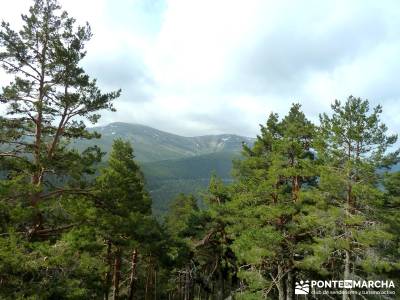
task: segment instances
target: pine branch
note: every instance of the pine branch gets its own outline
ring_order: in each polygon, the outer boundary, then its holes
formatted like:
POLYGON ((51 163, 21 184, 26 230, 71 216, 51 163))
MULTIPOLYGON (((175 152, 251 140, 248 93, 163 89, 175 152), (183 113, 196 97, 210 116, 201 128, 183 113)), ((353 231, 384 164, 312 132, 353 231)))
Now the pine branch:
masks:
POLYGON ((89 195, 91 194, 91 190, 75 189, 58 189, 58 190, 42 195, 39 196, 40 199, 44 199, 53 197, 54 196, 62 195, 68 193, 66 194, 84 195, 89 195))
POLYGON ((57 228, 45 229, 37 230, 36 229, 35 234, 40 235, 47 235, 51 233, 62 231, 73 227, 79 224, 80 223, 74 223, 72 224, 71 224, 63 226, 57 228))
POLYGON ((36 81, 40 81, 40 78, 37 77, 22 69, 22 67, 15 66, 15 65, 3 59, 0 60, 3 63, 7 64, 9 67, 13 69, 13 72, 21 72, 27 76, 32 78, 36 80, 36 81))

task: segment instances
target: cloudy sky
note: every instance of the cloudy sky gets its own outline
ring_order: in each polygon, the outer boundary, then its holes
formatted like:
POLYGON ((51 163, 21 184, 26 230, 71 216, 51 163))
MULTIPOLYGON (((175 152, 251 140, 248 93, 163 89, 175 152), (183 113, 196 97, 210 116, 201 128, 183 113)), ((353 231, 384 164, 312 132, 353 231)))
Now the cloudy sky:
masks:
MULTIPOLYGON (((104 113, 100 124, 118 121, 146 124, 156 128, 184 135, 231 133, 253 136, 258 133, 258 123, 264 123, 271 110, 285 115, 292 102, 299 102, 308 116, 316 121, 320 112, 329 110, 329 105, 335 99, 344 99, 351 94, 369 99, 373 105, 382 104, 384 108, 384 119, 392 132, 400 132, 400 2, 394 1, 291 1, 240 0, 60 0, 63 7, 80 22, 89 21, 95 37, 88 43, 88 54, 83 63, 88 73, 97 79, 104 90, 122 88, 123 94, 116 103, 117 113, 104 113)), ((27 0, 1 0, 0 18, 18 25, 20 13, 26 11, 31 2, 27 0)), ((0 74, 0 86, 5 82, 4 75, 0 74)))

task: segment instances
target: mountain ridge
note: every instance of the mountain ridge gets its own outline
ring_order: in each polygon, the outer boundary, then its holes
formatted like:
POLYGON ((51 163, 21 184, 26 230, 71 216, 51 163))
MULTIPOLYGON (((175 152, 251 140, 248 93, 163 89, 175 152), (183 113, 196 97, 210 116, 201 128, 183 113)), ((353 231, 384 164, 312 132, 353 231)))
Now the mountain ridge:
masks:
POLYGON ((145 125, 120 122, 115 122, 102 126, 90 127, 89 131, 95 131, 101 134, 101 139, 83 140, 78 141, 72 145, 80 151, 90 146, 98 145, 102 151, 108 153, 111 149, 114 138, 120 138, 132 142, 135 158, 143 172, 148 190, 153 200, 153 212, 159 216, 167 211, 170 201, 182 192, 199 196, 208 185, 211 174, 215 174, 225 181, 231 181, 232 160, 239 158, 243 143, 250 145, 254 142, 254 138, 240 136, 235 134, 228 134, 206 135, 187 137, 167 132, 145 125))
POLYGON ((101 134, 101 139, 85 140, 80 141, 74 144, 79 149, 83 149, 89 146, 98 145, 103 151, 107 152, 111 149, 112 143, 115 138, 121 138, 132 143, 137 160, 141 162, 151 162, 174 159, 178 159, 220 152, 240 152, 243 142, 247 144, 252 144, 255 139, 234 134, 227 134, 205 135, 188 137, 175 134, 160 130, 146 125, 120 122, 114 122, 107 125, 89 128, 89 131, 95 131, 101 134))
POLYGON ((184 138, 197 138, 215 136, 225 136, 223 135, 242 137, 250 139, 254 139, 254 138, 241 135, 233 133, 229 133, 209 134, 205 134, 189 136, 185 135, 178 134, 163 130, 157 128, 149 125, 146 125, 138 123, 124 122, 117 121, 115 122, 111 122, 105 125, 102 125, 90 127, 87 128, 92 129, 103 128, 111 126, 118 126, 122 125, 122 126, 126 125, 131 126, 144 128, 163 133, 167 134, 184 138))

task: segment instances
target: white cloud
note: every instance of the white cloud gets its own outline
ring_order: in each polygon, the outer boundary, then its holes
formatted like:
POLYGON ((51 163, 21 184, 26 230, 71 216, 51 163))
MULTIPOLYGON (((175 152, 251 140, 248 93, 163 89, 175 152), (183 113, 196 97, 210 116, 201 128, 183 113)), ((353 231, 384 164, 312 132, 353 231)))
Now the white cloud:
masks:
MULTIPOLYGON (((400 4, 396 1, 322 1, 206 0, 122 0, 117 2, 109 0, 61 0, 62 5, 81 22, 87 20, 92 24, 94 37, 88 46, 88 55, 84 64, 89 73, 98 78, 102 87, 108 89, 123 87, 123 95, 117 103, 118 113, 105 113, 102 122, 119 121, 142 123, 162 129, 188 135, 229 132, 251 135, 258 134, 258 123, 263 123, 272 110, 284 115, 292 102, 300 102, 311 119, 316 120, 319 112, 329 110, 329 105, 335 98, 344 99, 350 94, 368 98, 375 104, 381 103, 384 107, 384 119, 394 131, 400 131, 400 124, 396 115, 399 111, 400 90, 397 78, 400 71, 400 42, 400 4)), ((26 5, 26 0, 4 0, 9 3, 0 14, 0 18, 15 18, 26 5)))

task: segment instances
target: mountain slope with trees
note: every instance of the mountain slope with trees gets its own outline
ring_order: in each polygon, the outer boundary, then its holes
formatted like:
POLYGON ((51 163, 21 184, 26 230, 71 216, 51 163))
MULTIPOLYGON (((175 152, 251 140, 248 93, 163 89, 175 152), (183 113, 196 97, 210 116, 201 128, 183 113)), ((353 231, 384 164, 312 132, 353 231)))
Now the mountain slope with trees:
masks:
POLYGON ((198 199, 207 186, 210 176, 214 173, 227 182, 232 179, 231 175, 232 161, 239 156, 243 143, 251 146, 255 139, 231 134, 214 135, 191 137, 185 137, 165 132, 143 125, 117 122, 102 126, 89 129, 101 133, 101 138, 89 140, 78 140, 71 145, 71 147, 82 150, 86 148, 96 146, 106 153, 104 159, 106 159, 111 148, 114 139, 121 138, 132 143, 135 151, 135 158, 143 170, 147 187, 153 199, 153 210, 158 215, 167 212, 170 201, 181 193, 194 194, 198 199))

